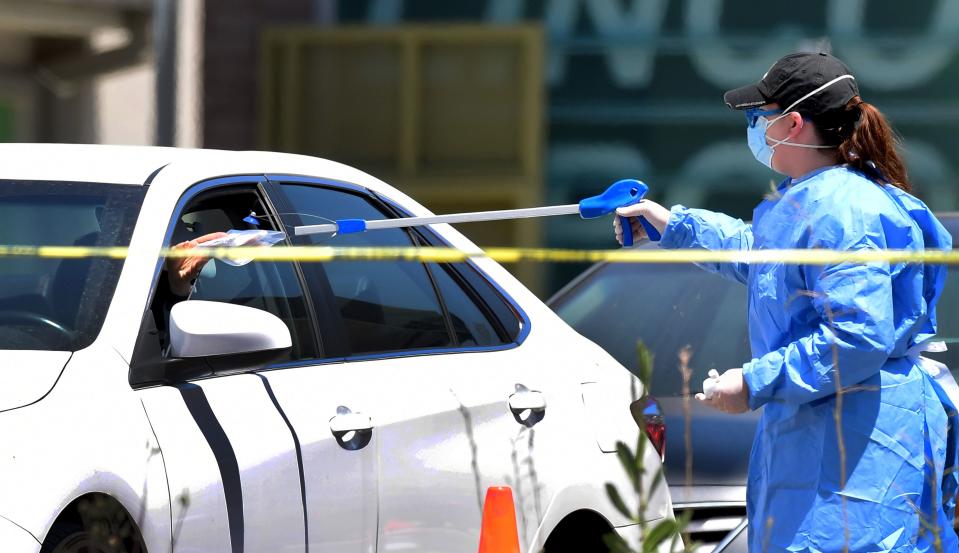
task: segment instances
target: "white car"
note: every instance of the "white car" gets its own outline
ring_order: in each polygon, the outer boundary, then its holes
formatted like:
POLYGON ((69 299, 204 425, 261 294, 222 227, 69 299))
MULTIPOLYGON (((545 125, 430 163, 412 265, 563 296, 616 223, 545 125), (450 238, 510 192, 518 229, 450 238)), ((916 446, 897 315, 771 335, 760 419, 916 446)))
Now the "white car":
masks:
MULTIPOLYGON (((641 415, 631 415, 637 384, 619 362, 571 329, 499 265, 486 259, 454 264, 385 261, 254 262, 238 267, 215 259, 203 268, 188 299, 172 295, 160 249, 214 231, 255 228, 278 230, 329 220, 430 214, 403 193, 358 170, 326 160, 287 154, 71 145, 1 145, 0 150, 0 245, 130 246, 127 259, 0 257, 0 540, 3 553, 47 551, 264 552, 477 551, 485 489, 499 485, 512 486, 522 551, 595 551, 611 528, 635 544, 639 529, 615 510, 603 486, 611 481, 629 498, 630 483, 614 452, 615 441, 636 442, 641 415)), ((412 246, 449 245, 469 250, 476 247, 448 225, 409 230, 383 230, 351 235, 288 236, 287 244, 412 246)), ((673 515, 665 485, 650 498, 650 523, 673 515)), ((645 484, 660 467, 659 452, 647 447, 645 484)))

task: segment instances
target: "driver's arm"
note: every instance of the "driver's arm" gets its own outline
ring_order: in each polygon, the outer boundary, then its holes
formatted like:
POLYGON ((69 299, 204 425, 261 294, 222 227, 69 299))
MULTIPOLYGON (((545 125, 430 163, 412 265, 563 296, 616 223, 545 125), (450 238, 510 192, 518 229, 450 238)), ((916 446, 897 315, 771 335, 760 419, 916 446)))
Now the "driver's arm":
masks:
MULTIPOLYGON (((168 258, 164 266, 164 270, 167 274, 168 285, 171 292, 179 297, 188 297, 197 277, 210 258, 205 256, 192 256, 181 258, 168 258)), ((173 249, 186 249, 195 248, 202 243, 226 236, 225 232, 213 232, 191 240, 182 242, 174 246, 173 249)))
MULTIPOLYGON (((200 272, 210 258, 203 256, 191 256, 184 258, 168 258, 161 271, 153 301, 151 305, 155 324, 160 336, 161 344, 164 348, 168 343, 168 335, 170 311, 175 304, 188 299, 193 289, 193 285, 200 272)), ((215 232, 200 237, 196 239, 179 243, 172 249, 194 248, 200 243, 227 235, 223 232, 215 232)))

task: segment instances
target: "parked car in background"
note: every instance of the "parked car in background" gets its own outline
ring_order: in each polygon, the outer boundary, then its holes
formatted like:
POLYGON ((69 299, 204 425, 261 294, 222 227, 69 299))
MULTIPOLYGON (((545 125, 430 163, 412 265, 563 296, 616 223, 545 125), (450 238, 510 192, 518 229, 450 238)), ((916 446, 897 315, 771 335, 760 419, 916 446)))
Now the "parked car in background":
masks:
MULTIPOLYGON (((603 534, 615 531, 636 544, 639 527, 616 511, 604 490, 608 481, 624 491, 632 486, 614 451, 617 440, 635 443, 640 429, 631 413, 633 376, 604 351, 575 332, 499 265, 487 259, 451 264, 408 261, 254 262, 239 266, 214 259, 197 276, 190 298, 175 299, 160 248, 218 231, 254 228, 287 232, 283 245, 476 247, 447 225, 343 235, 294 236, 289 228, 322 220, 429 215, 424 208, 395 189, 358 170, 326 160, 286 154, 68 145, 1 145, 0 240, 4 245, 129 246, 127 258, 7 256, 0 267, 0 537, 4 552, 105 552, 104 535, 125 536, 119 550, 174 551, 418 551, 476 551, 486 487, 512 486, 523 551, 601 551, 603 534)), ((674 516, 665 485, 650 497, 649 523, 674 516)), ((658 468, 660 455, 649 447, 646 463, 658 468)))
MULTIPOLYGON (((654 353, 654 370, 649 392, 660 402, 667 430, 665 472, 677 513, 693 510, 690 538, 701 543, 700 552, 733 553, 747 552, 745 490, 749 454, 760 411, 734 416, 712 410, 685 394, 682 366, 689 367, 688 392, 699 392, 709 369, 724 370, 741 366, 751 358, 748 341, 745 287, 707 272, 691 264, 644 265, 600 263, 589 268, 551 298, 547 303, 573 328, 602 347, 631 371, 637 371, 637 341, 641 341, 654 353), (691 473, 687 479, 687 460, 691 458, 691 473), (691 432, 685 433, 687 419, 691 432)), ((959 377, 959 272, 952 270, 938 308, 939 336, 951 349, 945 352, 925 354, 945 363, 959 377)), ((942 214, 938 217, 955 238, 959 237, 959 214, 942 214)), ((643 248, 657 248, 652 243, 643 248)))

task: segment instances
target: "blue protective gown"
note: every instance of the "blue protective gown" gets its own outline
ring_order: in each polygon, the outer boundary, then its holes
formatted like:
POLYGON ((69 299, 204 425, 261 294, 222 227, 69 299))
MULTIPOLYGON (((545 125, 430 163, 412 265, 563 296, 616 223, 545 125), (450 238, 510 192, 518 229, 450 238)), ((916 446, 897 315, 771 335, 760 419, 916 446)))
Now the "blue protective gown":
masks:
MULTIPOLYGON (((747 500, 750 552, 841 552, 847 542, 849 552, 959 552, 959 542, 952 526, 959 486, 956 407, 907 351, 936 334, 935 306, 945 282, 945 266, 879 263, 818 266, 731 263, 702 265, 707 269, 748 286, 748 323, 753 359, 742 367, 752 409, 764 408, 750 457, 747 500), (841 396, 841 423, 835 422, 841 396)), ((846 166, 826 167, 796 180, 788 179, 754 210, 753 225, 713 212, 675 206, 660 245, 666 248, 741 249, 823 248, 853 251, 867 249, 951 249, 952 238, 920 200, 891 186, 882 187, 846 166)))

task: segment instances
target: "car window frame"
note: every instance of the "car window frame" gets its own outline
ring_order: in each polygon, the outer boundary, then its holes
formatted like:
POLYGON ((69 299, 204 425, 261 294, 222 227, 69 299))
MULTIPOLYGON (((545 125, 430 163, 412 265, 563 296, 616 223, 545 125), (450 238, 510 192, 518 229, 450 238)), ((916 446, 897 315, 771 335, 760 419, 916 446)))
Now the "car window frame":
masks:
MULTIPOLYGON (((183 372, 190 375, 176 380, 177 383, 226 376, 235 372, 217 370, 217 360, 212 357, 189 359, 166 358, 156 359, 151 337, 156 331, 153 321, 152 306, 165 260, 159 257, 153 272, 146 303, 143 307, 140 326, 130 365, 128 379, 133 390, 170 384, 162 375, 163 367, 176 364, 189 368, 183 372)), ((269 180, 263 174, 247 174, 209 179, 197 182, 182 193, 171 214, 163 238, 163 244, 170 246, 179 218, 184 211, 198 196, 219 188, 235 188, 238 192, 247 187, 258 195, 268 213, 264 214, 277 220, 277 210, 271 192, 269 180)), ((299 359, 285 363, 314 364, 329 359, 323 357, 324 345, 318 330, 317 315, 314 311, 309 287, 299 263, 291 261, 297 283, 303 295, 315 351, 319 357, 299 359)), ((280 364, 269 363, 255 369, 255 371, 269 370, 280 364)), ((256 352, 247 356, 255 364, 259 357, 256 352)), ((244 355, 233 356, 243 365, 244 355)))
MULTIPOLYGON (((281 183, 314 185, 359 194, 398 217, 413 216, 408 210, 388 197, 365 187, 347 181, 304 175, 280 173, 245 174, 207 179, 196 183, 182 193, 175 206, 164 235, 163 243, 167 245, 172 238, 178 216, 197 195, 218 187, 254 183, 258 186, 272 216, 291 211, 289 201, 282 192, 281 183)), ((361 361, 463 353, 473 353, 503 351, 520 347, 531 332, 532 323, 526 312, 506 290, 471 259, 467 259, 464 263, 492 288, 518 319, 519 331, 511 342, 490 346, 469 346, 433 348, 354 355, 331 355, 315 358, 269 363, 251 370, 258 372, 301 367, 330 365, 351 361, 361 361)), ((319 291, 317 279, 311 279, 300 262, 294 260, 298 280, 307 302, 307 306, 320 356, 330 352, 334 343, 346 338, 341 329, 331 329, 324 321, 331 320, 320 316, 313 294, 319 291)), ((172 382, 157 378, 137 379, 136 375, 148 360, 144 359, 141 350, 141 343, 149 333, 148 321, 152 321, 151 307, 164 261, 159 258, 153 272, 147 300, 142 309, 143 314, 129 372, 129 381, 134 390, 166 385, 172 382)), ((430 245, 441 247, 452 247, 450 241, 427 227, 417 229, 411 234, 430 245)), ((202 372, 176 381, 187 382, 230 375, 234 372, 202 372)), ((445 301, 434 282, 434 289, 445 310, 445 301)), ((468 284, 469 279, 459 274, 459 282, 468 284)), ((496 313, 490 306, 484 305, 482 311, 496 313)), ((193 360, 166 360, 172 362, 193 363, 193 360)), ((485 301, 480 298, 469 297, 471 301, 485 301)), ((444 313, 449 326, 449 313, 444 313)), ((423 264, 429 274, 429 265, 423 264)))
MULTIPOLYGON (((350 339, 345 330, 346 326, 341 313, 334 307, 336 302, 323 265, 312 263, 307 266, 313 277, 307 279, 311 286, 319 288, 312 297, 316 298, 323 297, 323 306, 314 303, 313 307, 322 327, 335 328, 334 334, 341 337, 331 347, 340 347, 339 357, 345 360, 374 359, 388 355, 429 351, 460 349, 450 315, 445 301, 430 267, 425 263, 421 264, 427 279, 427 283, 434 294, 442 321, 451 345, 440 347, 425 347, 356 354, 349 349, 350 339)), ((348 183, 326 182, 322 179, 309 179, 313 182, 307 182, 302 179, 282 178, 276 180, 270 179, 272 189, 284 207, 285 212, 291 214, 298 224, 307 224, 300 217, 299 210, 284 192, 284 185, 306 186, 355 196, 367 202, 374 210, 382 212, 384 217, 396 217, 395 211, 384 204, 370 190, 348 183)), ((408 229, 399 229, 409 240, 411 247, 418 245, 418 238, 408 229)), ((308 245, 309 240, 304 237, 302 245, 308 245)))
MULTIPOLYGON (((482 297, 483 293, 477 290, 470 282, 470 278, 457 269, 450 263, 433 262, 434 265, 448 267, 451 279, 462 288, 468 299, 475 304, 479 304, 478 308, 491 322, 495 330, 506 343, 513 342, 522 343, 528 332, 530 324, 528 318, 511 297, 491 278, 469 258, 465 263, 476 276, 486 282, 493 290, 498 300, 506 305, 510 310, 519 329, 515 336, 510 336, 505 323, 494 308, 482 297)), ((429 247, 453 247, 451 243, 428 227, 409 227, 418 245, 429 247)), ((377 195, 379 199, 388 205, 396 217, 404 218, 414 216, 400 207, 377 195)), ((429 264, 426 264, 427 270, 433 272, 429 264)))
MULTIPOLYGON (((519 330, 516 336, 512 341, 516 346, 522 345, 531 331, 532 323, 526 312, 514 298, 493 278, 489 275, 471 259, 466 259, 464 263, 480 278, 488 284, 498 296, 498 298, 508 306, 518 320, 519 330)), ((428 246, 454 248, 451 242, 428 226, 412 227, 415 234, 421 238, 428 246)), ((397 217, 413 217, 414 215, 399 204, 384 195, 371 190, 371 194, 391 209, 397 217)), ((460 274, 458 280, 463 286, 469 286, 469 279, 460 274)), ((484 312, 487 308, 495 315, 495 311, 489 305, 484 305, 484 312)), ((480 291, 475 291, 476 295, 481 295, 480 291)), ((455 267, 450 265, 452 270, 456 271, 455 267)), ((485 304, 485 300, 478 299, 485 304)))
MULTIPOLYGON (((518 319, 519 331, 514 339, 505 343, 489 346, 464 346, 416 349, 362 354, 347 354, 337 357, 328 357, 317 361, 324 364, 333 362, 373 360, 431 355, 509 350, 521 346, 532 329, 529 317, 510 294, 471 260, 465 260, 466 264, 496 292, 501 300, 508 306, 518 319)), ((294 211, 291 203, 282 190, 282 184, 309 185, 356 194, 367 200, 375 207, 387 212, 394 217, 405 217, 412 216, 409 211, 393 200, 368 188, 346 181, 294 174, 271 173, 266 175, 271 192, 276 195, 275 201, 281 213, 294 211)), ((409 233, 415 241, 423 241, 427 246, 453 247, 448 241, 428 228, 415 228, 409 233)), ((452 325, 445 300, 435 281, 428 263, 423 263, 441 306, 448 328, 452 325)), ((481 299, 481 293, 476 292, 476 297, 468 297, 471 302, 483 301, 482 309, 484 314, 496 312, 481 299)), ((326 325, 315 301, 312 307, 318 320, 317 327, 321 329, 326 325)), ((306 365, 300 362, 293 361, 276 365, 277 368, 306 365)), ((469 283, 468 278, 458 275, 458 283, 469 283)), ((314 279, 307 278, 308 285, 315 286, 314 279)), ((332 305, 327 301, 327 312, 332 305)))

